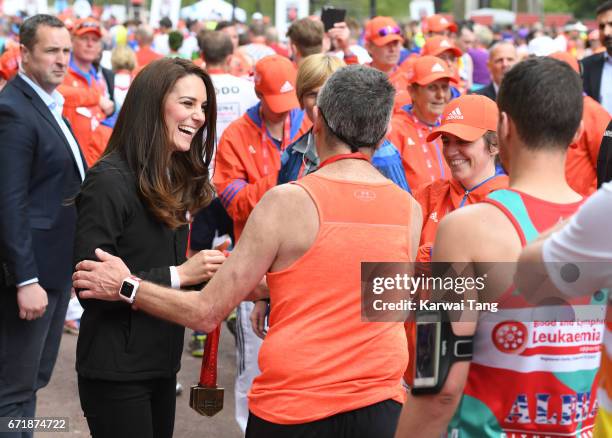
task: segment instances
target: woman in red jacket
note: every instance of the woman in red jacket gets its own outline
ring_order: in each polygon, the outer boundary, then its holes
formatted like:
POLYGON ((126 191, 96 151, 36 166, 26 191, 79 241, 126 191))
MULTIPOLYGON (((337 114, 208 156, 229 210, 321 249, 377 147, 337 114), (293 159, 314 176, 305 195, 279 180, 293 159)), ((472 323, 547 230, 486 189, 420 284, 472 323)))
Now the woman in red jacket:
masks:
MULTIPOLYGON (((453 100, 444 108, 441 124, 430 133, 426 139, 429 143, 441 135, 443 146, 443 155, 451 171, 451 179, 437 180, 421 187, 413 194, 421 206, 423 222, 419 247, 416 260, 420 262, 431 262, 433 246, 439 223, 445 215, 458 208, 481 201, 491 192, 508 186, 508 176, 498 173, 496 166, 496 157, 498 153, 497 134, 498 109, 496 103, 487 97, 479 95, 465 95, 453 100)), ((406 322, 405 327, 411 360, 404 375, 406 382, 410 384, 414 375, 414 350, 416 330, 414 322, 406 322)))
POLYGON ((495 159, 498 152, 496 129, 497 129, 498 111, 495 102, 485 96, 475 95, 466 95, 453 100, 446 106, 441 125, 432 131, 426 139, 431 142, 441 135, 443 144, 443 155, 450 168, 452 176, 449 180, 437 180, 416 191, 414 196, 421 205, 423 212, 423 225, 419 250, 417 257, 418 261, 431 261, 432 248, 439 222, 446 214, 460 207, 478 202, 492 191, 507 187, 508 177, 497 172, 495 159))

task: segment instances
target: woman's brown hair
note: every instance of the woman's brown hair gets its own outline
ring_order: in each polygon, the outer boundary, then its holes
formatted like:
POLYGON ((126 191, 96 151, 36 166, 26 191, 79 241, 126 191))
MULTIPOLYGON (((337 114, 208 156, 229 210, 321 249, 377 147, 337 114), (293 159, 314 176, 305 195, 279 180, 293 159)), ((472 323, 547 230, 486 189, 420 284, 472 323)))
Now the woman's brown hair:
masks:
POLYGON ((119 153, 126 161, 136 177, 141 197, 155 217, 173 229, 188 223, 188 216, 193 217, 198 210, 208 205, 214 196, 214 190, 209 179, 208 168, 214 152, 216 117, 216 105, 215 90, 209 75, 190 61, 178 58, 166 58, 151 63, 140 72, 131 84, 105 151, 104 156, 114 152, 119 153), (196 75, 204 82, 207 95, 207 103, 205 111, 205 124, 194 134, 189 152, 175 152, 171 146, 164 118, 164 106, 166 98, 178 80, 189 75, 196 75))

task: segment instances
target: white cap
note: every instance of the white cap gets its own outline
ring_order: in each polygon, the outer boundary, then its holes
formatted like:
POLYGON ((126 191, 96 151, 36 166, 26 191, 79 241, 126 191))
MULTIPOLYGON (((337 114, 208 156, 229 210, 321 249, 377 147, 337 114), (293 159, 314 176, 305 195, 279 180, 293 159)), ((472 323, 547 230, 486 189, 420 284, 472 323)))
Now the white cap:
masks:
POLYGON ((552 38, 548 36, 541 36, 533 39, 528 43, 528 54, 538 56, 547 56, 558 51, 558 46, 552 38))
POLYGON ((263 14, 260 12, 256 12, 252 14, 252 20, 262 20, 263 18, 263 14))
POLYGON ((570 24, 567 24, 564 28, 564 30, 568 32, 572 31, 583 32, 587 32, 588 30, 587 26, 585 26, 582 22, 578 21, 578 22, 570 24))

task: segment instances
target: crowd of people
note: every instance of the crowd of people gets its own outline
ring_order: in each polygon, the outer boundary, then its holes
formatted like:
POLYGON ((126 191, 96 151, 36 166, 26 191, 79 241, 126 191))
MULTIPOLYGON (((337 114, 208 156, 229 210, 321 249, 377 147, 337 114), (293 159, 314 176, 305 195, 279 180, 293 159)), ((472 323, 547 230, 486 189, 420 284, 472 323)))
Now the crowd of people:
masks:
POLYGON ((156 30, 135 20, 120 22, 65 14, 2 18, 0 39, 0 417, 35 417, 37 391, 48 383, 57 357, 62 330, 77 334, 76 368, 81 406, 93 437, 172 437, 177 396, 183 388, 177 380, 185 327, 193 329, 187 349, 201 358, 208 334, 225 321, 236 339, 235 418, 246 437, 417 437, 612 436, 612 312, 606 288, 612 286, 610 268, 612 242, 608 241, 612 164, 612 0, 596 9, 598 29, 527 27, 489 27, 436 14, 405 24, 384 16, 333 23, 327 30, 317 15, 294 20, 283 39, 265 17, 257 16, 251 23, 161 20, 156 30), (444 322, 447 332, 471 344, 469 357, 451 365, 435 391, 415 392, 416 322, 369 322, 362 318, 362 262, 458 262, 474 275, 484 275, 483 262, 524 262, 490 280, 485 300, 507 305, 494 318, 484 312, 467 322, 444 322), (558 325, 533 320, 544 298, 543 282, 577 312, 587 304, 600 310, 589 321, 561 320, 558 325), (601 270, 587 269, 568 281, 567 263, 600 262, 601 270))

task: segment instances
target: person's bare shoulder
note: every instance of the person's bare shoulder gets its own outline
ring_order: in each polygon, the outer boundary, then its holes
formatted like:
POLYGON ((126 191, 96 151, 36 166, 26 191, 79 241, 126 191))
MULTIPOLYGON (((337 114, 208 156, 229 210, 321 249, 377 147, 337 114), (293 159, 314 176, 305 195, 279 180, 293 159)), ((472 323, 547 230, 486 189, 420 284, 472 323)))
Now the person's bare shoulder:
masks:
POLYGON ((296 184, 285 184, 275 187, 268 191, 256 208, 260 220, 266 222, 258 228, 265 234, 259 237, 265 239, 269 238, 273 240, 277 249, 275 259, 270 269, 271 273, 287 268, 303 255, 312 245, 316 239, 319 228, 319 217, 315 203, 305 189, 296 184))
POLYGON ((240 241, 249 241, 249 245, 255 248, 264 248, 273 249, 275 253, 285 244, 288 238, 298 230, 304 216, 313 216, 317 219, 316 207, 306 192, 298 186, 290 184, 284 184, 272 188, 266 192, 257 204, 249 216, 242 235, 240 241))
POLYGON ((314 222, 318 226, 318 216, 316 207, 312 199, 305 189, 295 184, 283 184, 274 187, 267 192, 258 204, 256 208, 261 216, 268 222, 268 228, 274 230, 281 239, 302 229, 308 223, 314 222))
POLYGON ((297 208, 306 207, 310 205, 314 207, 314 204, 311 198, 308 194, 305 189, 296 184, 289 183, 276 186, 268 190, 260 202, 266 209, 273 210, 276 214, 283 216, 287 214, 291 214, 297 208))
POLYGON ((444 217, 439 226, 434 247, 434 254, 437 261, 460 261, 473 262, 516 261, 520 255, 521 247, 520 239, 514 227, 508 218, 496 207, 487 203, 479 203, 458 209, 444 217))

